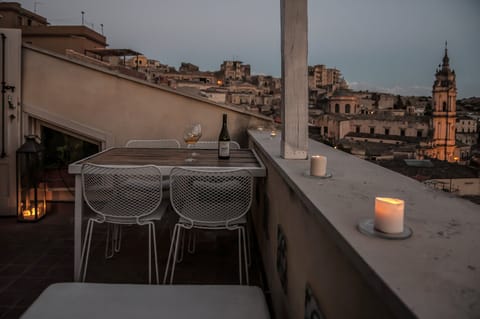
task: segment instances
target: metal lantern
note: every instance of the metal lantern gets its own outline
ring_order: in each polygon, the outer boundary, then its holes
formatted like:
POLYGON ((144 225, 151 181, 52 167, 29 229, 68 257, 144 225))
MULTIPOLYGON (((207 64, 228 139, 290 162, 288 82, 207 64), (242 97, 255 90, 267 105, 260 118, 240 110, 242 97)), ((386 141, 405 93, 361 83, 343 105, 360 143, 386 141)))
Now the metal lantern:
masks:
POLYGON ((36 140, 36 136, 26 136, 26 142, 16 151, 16 162, 17 170, 16 174, 17 188, 17 217, 19 221, 32 222, 37 221, 45 216, 47 207, 46 204, 46 184, 44 180, 43 157, 44 148, 36 140))

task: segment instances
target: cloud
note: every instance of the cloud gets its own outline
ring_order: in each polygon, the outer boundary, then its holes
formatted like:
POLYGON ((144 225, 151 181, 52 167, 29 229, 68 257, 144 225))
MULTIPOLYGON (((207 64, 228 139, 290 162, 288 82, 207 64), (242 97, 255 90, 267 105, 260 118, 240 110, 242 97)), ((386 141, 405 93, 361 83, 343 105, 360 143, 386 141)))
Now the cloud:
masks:
POLYGON ((366 90, 376 92, 388 93, 396 95, 409 96, 431 96, 431 87, 427 86, 416 85, 410 86, 404 86, 396 85, 392 87, 385 87, 376 85, 371 83, 365 82, 352 81, 347 83, 350 89, 358 91, 364 91, 366 90))

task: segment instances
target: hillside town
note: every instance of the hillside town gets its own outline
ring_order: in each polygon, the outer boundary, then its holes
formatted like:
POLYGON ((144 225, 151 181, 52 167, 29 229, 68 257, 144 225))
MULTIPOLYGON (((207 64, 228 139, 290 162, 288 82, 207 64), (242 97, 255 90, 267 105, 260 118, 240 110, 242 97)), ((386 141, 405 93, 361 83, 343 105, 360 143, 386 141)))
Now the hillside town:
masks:
MULTIPOLYGON (((411 165, 427 165, 434 170, 438 163, 451 165, 448 176, 442 176, 451 179, 461 175, 477 179, 475 186, 464 194, 480 196, 480 185, 478 178, 480 163, 479 131, 480 115, 480 100, 474 97, 457 100, 456 73, 450 63, 449 49, 445 43, 442 61, 432 61, 432 73, 434 77, 431 96, 404 96, 381 92, 351 90, 339 69, 317 64, 308 67, 308 115, 310 137, 356 156, 395 169, 388 162, 409 160, 411 165), (436 62, 441 62, 434 72, 436 62)), ((159 86, 212 102, 271 117, 274 123, 280 124, 282 120, 280 112, 282 82, 281 78, 263 74, 252 74, 250 64, 237 60, 224 60, 215 71, 205 71, 190 62, 182 62, 178 68, 167 64, 129 48, 109 48, 106 37, 86 26, 60 26, 50 25, 45 18, 27 10, 15 3, 1 3, 0 27, 21 27, 23 43, 61 54, 69 58, 125 75, 159 86), (19 14, 21 18, 13 18, 19 14)), ((395 170, 424 182, 439 176, 435 173, 405 173, 410 170, 395 170)), ((452 189, 461 195, 460 186, 452 189)))
POLYGON ((451 15, 459 5, 442 3, 432 16, 432 1, 385 3, 290 0, 277 1, 278 16, 272 3, 249 1, 80 1, 66 0, 39 7, 40 1, 0 2, 0 72, 2 91, 0 138, 0 318, 219 318, 480 318, 480 235, 480 98, 464 94, 480 94, 472 43, 475 5, 464 3, 462 15, 451 15), (56 25, 54 21, 65 23, 69 13, 76 14, 75 25, 56 25), (88 12, 106 24, 95 28, 88 12), (383 35, 365 27, 371 19, 383 35), (312 55, 312 38, 322 49, 312 55), (397 58, 409 55, 413 64, 397 58), (331 57, 323 49, 335 48, 331 57), (323 24, 315 27, 312 17, 323 24))

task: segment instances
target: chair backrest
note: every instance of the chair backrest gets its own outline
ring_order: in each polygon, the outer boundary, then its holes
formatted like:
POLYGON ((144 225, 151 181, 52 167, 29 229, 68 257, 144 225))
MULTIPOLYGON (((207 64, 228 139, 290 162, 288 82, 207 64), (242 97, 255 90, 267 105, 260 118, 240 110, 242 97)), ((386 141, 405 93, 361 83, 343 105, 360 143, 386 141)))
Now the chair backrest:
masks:
MULTIPOLYGON (((197 143, 193 144, 188 144, 187 146, 188 148, 207 149, 218 149, 218 141, 198 141, 197 143)), ((239 149, 241 148, 238 142, 234 141, 230 141, 230 149, 239 149)))
POLYGON ((201 170, 181 168, 177 167, 171 170, 170 179, 170 196, 172 207, 180 216, 189 221, 193 225, 200 222, 203 224, 213 224, 224 223, 226 227, 232 222, 242 217, 247 213, 251 206, 253 194, 253 176, 246 170, 239 169, 231 170, 201 170))
POLYGON ((126 143, 126 147, 147 148, 180 148, 180 143, 178 140, 174 139, 159 139, 157 140, 130 140, 126 143))
POLYGON ((160 170, 156 167, 152 165, 138 166, 111 166, 90 164, 86 163, 82 167, 81 175, 83 187, 83 196, 88 206, 96 213, 101 215, 105 218, 115 218, 121 220, 127 218, 139 218, 153 213, 160 205, 162 198, 162 176, 160 170))

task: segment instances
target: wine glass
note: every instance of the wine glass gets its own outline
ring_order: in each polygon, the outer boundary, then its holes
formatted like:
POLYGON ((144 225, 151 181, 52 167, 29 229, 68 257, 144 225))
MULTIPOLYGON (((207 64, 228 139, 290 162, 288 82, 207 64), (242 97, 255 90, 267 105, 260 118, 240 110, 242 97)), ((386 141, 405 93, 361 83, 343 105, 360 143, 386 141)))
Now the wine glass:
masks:
MULTIPOLYGON (((199 123, 195 123, 195 124, 188 125, 185 129, 183 136, 184 140, 187 145, 194 145, 200 138, 202 134, 202 129, 200 124, 199 123)), ((191 162, 195 160, 196 159, 192 158, 188 158, 184 161, 191 162)), ((193 152, 190 154, 193 158, 194 157, 198 155, 198 153, 193 152)))

